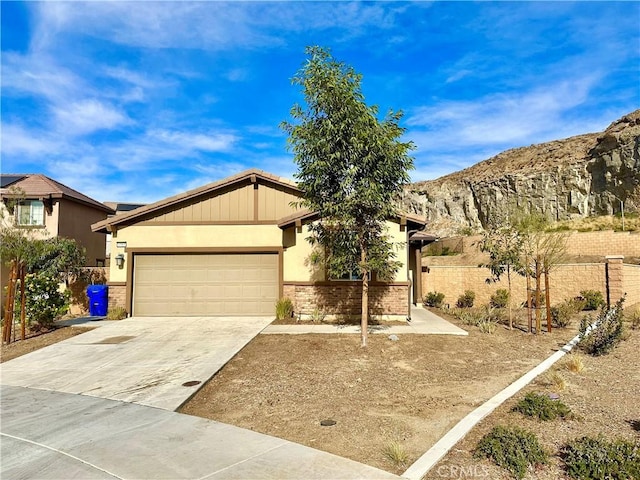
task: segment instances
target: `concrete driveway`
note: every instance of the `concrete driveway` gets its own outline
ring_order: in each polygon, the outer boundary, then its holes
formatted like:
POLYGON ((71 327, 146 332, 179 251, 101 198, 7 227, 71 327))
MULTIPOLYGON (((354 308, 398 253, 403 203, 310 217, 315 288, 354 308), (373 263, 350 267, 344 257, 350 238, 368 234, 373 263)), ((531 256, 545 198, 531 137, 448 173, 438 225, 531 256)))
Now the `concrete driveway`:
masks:
POLYGON ((93 396, 108 399, 125 401, 172 411, 178 408, 239 351, 272 321, 273 317, 135 317, 115 322, 1 364, 0 369, 2 384, 93 396), (198 382, 194 385, 182 386, 187 382, 198 382))
POLYGON ((324 479, 400 479, 395 475, 346 459, 284 440, 233 426, 173 412, 202 385, 182 386, 189 381, 205 382, 271 321, 270 318, 133 318, 117 322, 100 322, 99 328, 4 363, 0 364, 1 393, 0 478, 15 478, 57 480, 61 478, 102 479, 276 479, 281 480, 324 479))

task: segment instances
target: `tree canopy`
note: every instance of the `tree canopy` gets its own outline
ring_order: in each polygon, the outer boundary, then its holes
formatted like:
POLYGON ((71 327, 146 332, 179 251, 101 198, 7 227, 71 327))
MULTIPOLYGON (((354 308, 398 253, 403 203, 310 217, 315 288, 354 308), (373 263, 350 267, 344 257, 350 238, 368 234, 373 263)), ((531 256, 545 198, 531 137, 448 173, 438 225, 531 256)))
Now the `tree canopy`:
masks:
POLYGON ((300 71, 293 78, 292 83, 301 88, 306 105, 295 104, 290 111, 293 122, 283 122, 281 126, 289 135, 288 142, 298 168, 295 177, 302 192, 302 198, 298 205, 318 213, 321 220, 310 225, 310 242, 315 246, 320 246, 322 254, 315 258, 321 259, 329 275, 334 278, 352 272, 357 272, 363 286, 362 319, 362 342, 365 347, 368 316, 368 278, 374 270, 380 279, 391 279, 400 266, 386 231, 385 222, 396 214, 397 198, 404 184, 409 182, 408 170, 413 169, 413 159, 407 154, 413 147, 413 143, 400 141, 405 129, 398 125, 403 113, 391 111, 381 121, 378 117, 378 108, 366 104, 361 88, 362 76, 350 66, 333 58, 328 49, 315 46, 306 48, 308 59, 300 71))

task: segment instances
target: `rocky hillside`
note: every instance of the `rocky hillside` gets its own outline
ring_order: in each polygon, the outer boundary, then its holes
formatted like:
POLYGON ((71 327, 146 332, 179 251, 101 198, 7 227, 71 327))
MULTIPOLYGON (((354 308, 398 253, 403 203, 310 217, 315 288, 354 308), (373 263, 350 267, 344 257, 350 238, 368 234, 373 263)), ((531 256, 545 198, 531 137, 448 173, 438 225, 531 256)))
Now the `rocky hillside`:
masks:
POLYGON ((624 201, 625 212, 640 212, 640 110, 636 110, 610 125, 604 132, 577 136, 561 140, 509 150, 466 169, 431 181, 418 182, 407 187, 404 198, 405 208, 414 213, 425 215, 430 222, 430 230, 441 235, 450 235, 464 228, 481 229, 493 219, 498 218, 511 209, 543 212, 550 218, 558 220, 617 213, 621 208, 619 199, 624 201))

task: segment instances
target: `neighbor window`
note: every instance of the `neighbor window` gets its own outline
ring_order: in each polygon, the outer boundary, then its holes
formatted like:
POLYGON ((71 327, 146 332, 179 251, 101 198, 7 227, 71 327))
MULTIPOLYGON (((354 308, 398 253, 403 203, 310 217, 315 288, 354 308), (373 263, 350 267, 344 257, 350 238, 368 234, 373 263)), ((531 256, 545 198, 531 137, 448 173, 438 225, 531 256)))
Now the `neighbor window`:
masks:
POLYGON ((42 201, 32 200, 28 200, 26 201, 21 201, 17 206, 17 223, 21 226, 44 226, 44 205, 42 201))

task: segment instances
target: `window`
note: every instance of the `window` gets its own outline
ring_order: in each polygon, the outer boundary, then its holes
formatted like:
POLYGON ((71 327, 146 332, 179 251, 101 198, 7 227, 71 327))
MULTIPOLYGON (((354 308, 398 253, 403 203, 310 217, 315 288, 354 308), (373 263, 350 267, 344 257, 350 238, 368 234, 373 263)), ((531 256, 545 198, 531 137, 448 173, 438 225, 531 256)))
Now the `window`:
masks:
POLYGON ((21 226, 44 226, 44 205, 42 201, 32 200, 27 200, 25 201, 21 201, 17 206, 17 223, 21 226))
MULTIPOLYGON (((350 281, 361 281, 362 279, 361 273, 358 271, 352 271, 354 272, 347 273, 335 278, 331 278, 331 280, 350 281)), ((367 277, 370 281, 372 277, 370 271, 367 277)))

